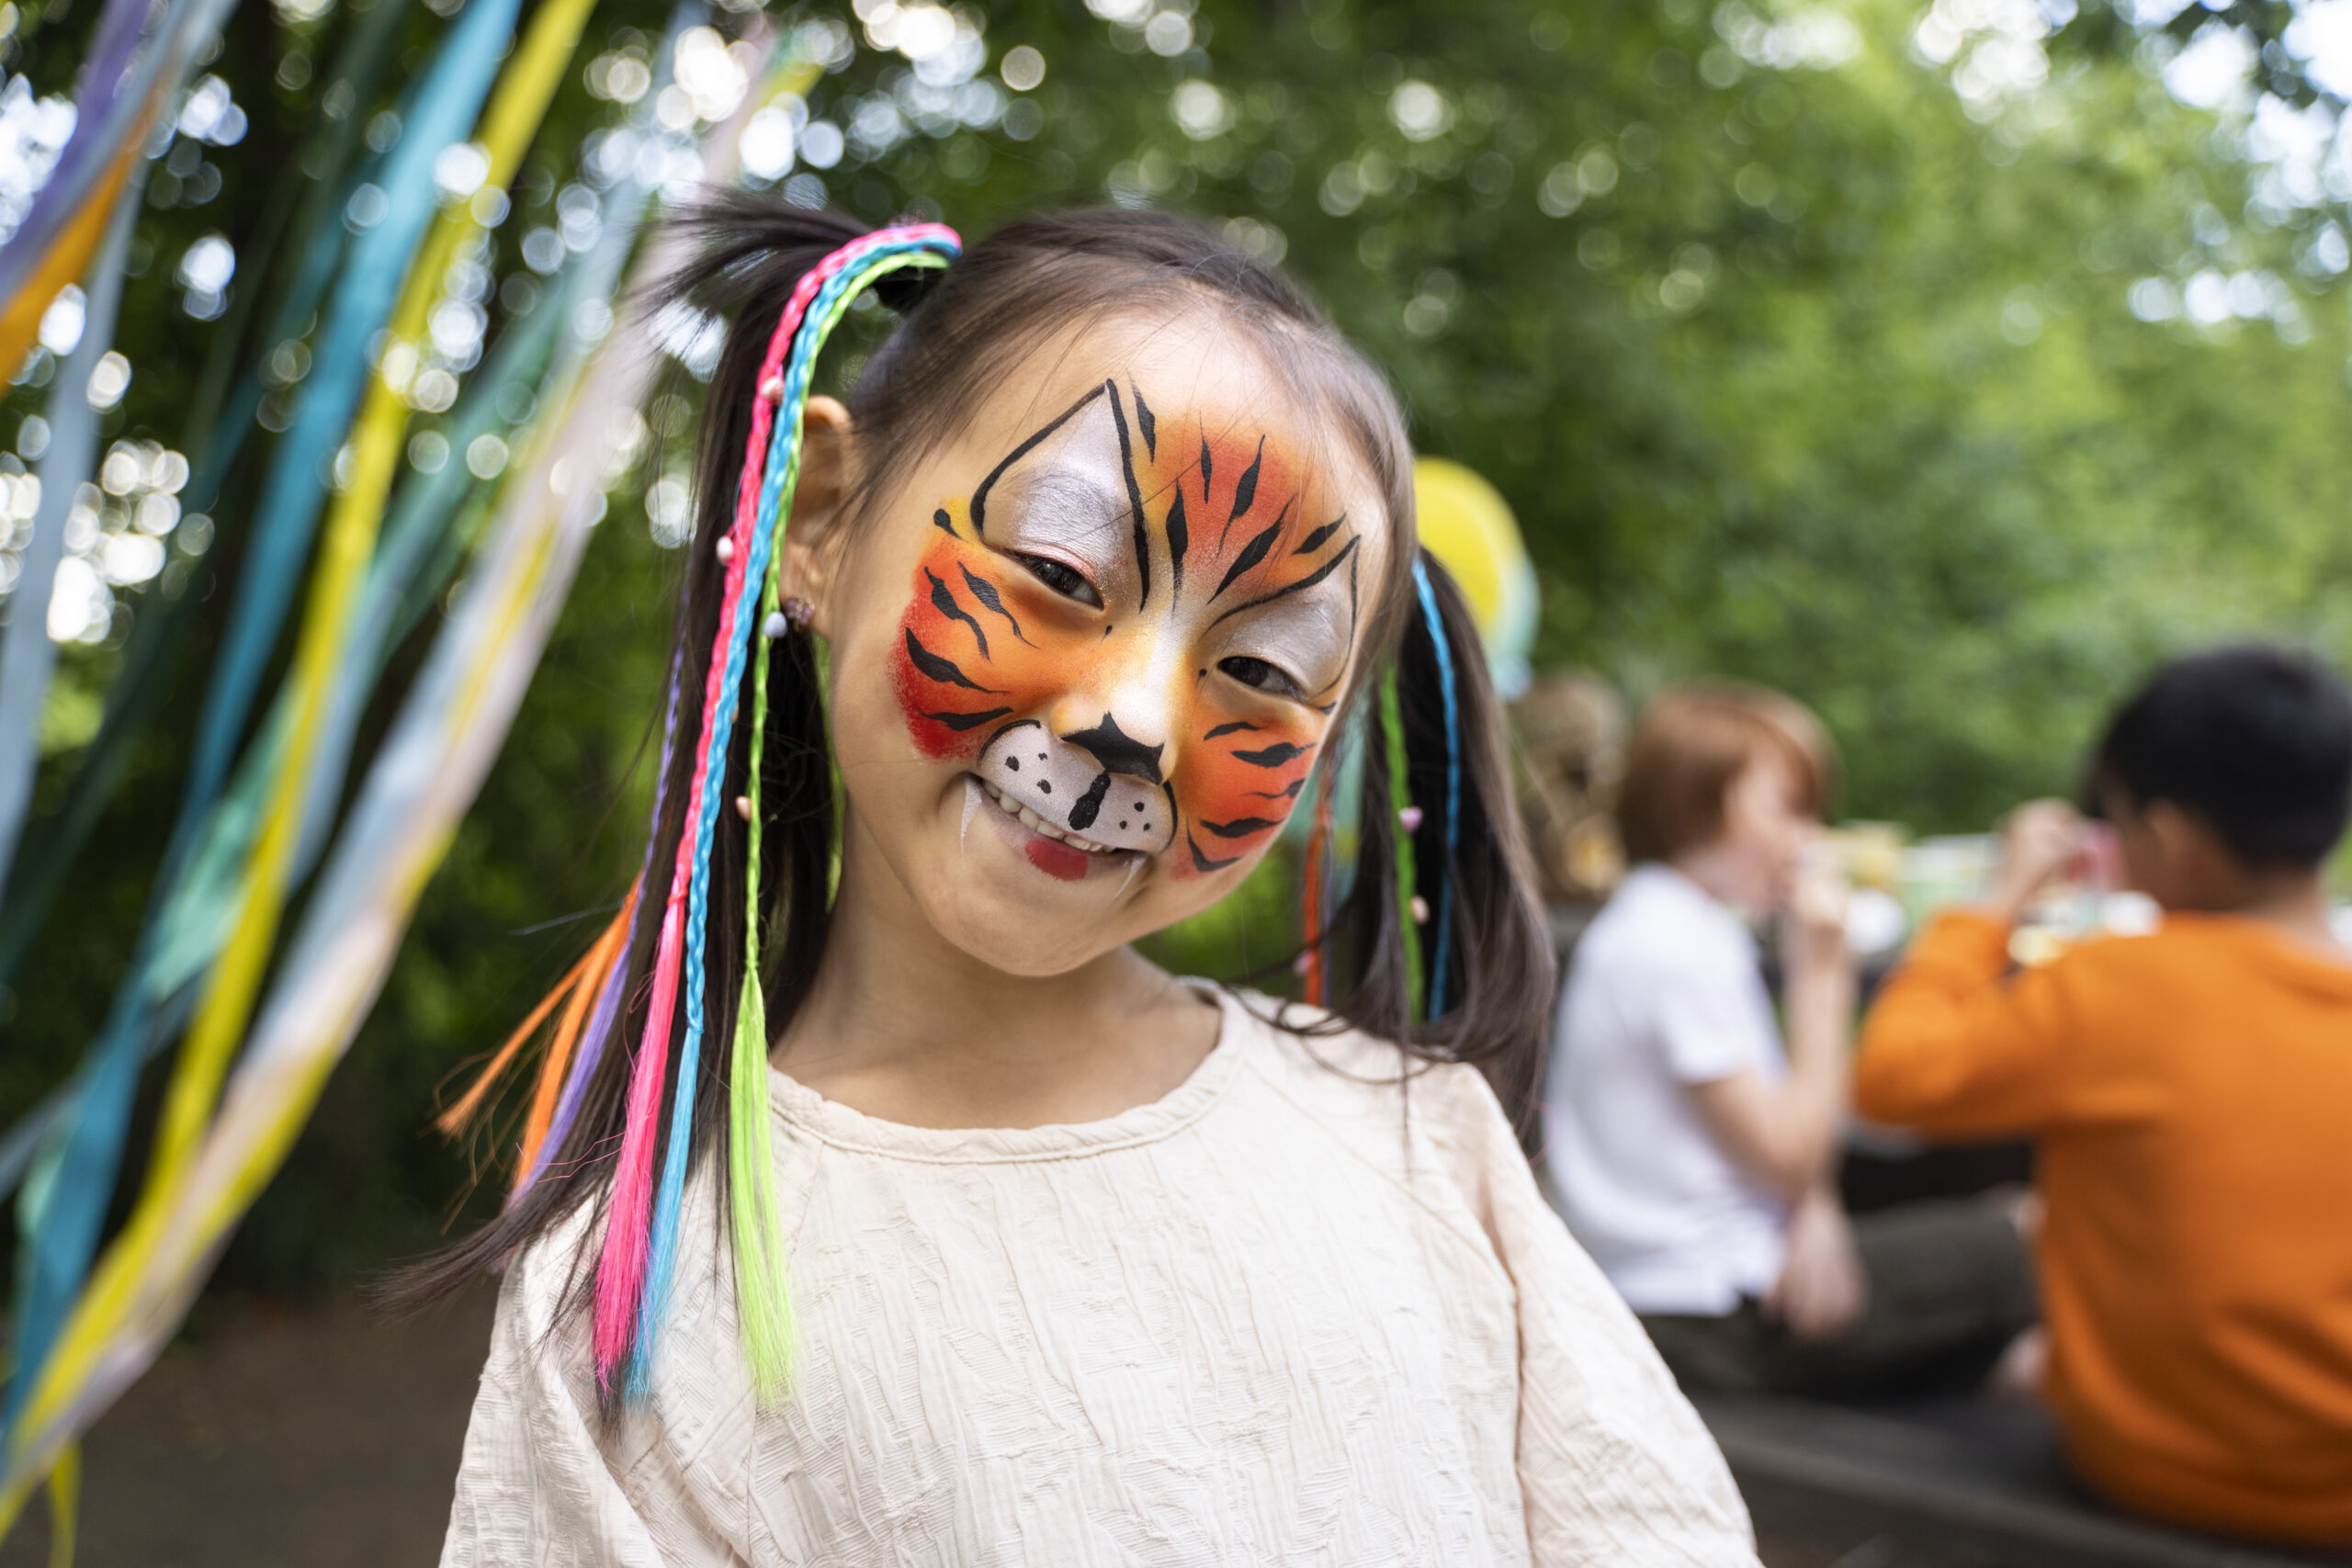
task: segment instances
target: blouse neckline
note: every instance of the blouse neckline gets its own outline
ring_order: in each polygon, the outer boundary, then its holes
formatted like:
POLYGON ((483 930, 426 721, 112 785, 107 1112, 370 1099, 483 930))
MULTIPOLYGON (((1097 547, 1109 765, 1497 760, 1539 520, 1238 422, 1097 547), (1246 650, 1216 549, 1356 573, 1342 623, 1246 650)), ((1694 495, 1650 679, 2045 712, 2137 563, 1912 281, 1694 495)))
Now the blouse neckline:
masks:
POLYGON ((1010 1164, 1086 1157, 1161 1141, 1192 1125, 1214 1107, 1237 1077, 1255 1021, 1232 993, 1204 982, 1186 981, 1216 1001, 1222 1019, 1216 1043, 1183 1082, 1160 1099, 1091 1122, 1049 1124, 1033 1128, 922 1128, 876 1118, 824 1097, 771 1064, 769 1072, 772 1110, 785 1123, 835 1149, 931 1164, 1010 1164))

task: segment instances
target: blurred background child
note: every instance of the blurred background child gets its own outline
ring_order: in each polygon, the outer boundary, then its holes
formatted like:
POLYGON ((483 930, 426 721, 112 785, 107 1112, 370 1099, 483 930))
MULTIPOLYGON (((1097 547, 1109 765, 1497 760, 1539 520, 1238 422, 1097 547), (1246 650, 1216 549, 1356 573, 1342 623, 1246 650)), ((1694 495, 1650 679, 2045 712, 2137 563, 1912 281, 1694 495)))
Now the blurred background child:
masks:
POLYGON ((1995 1198, 1915 1205, 1849 1222, 1836 1188, 1857 973, 1845 939, 1843 888, 1804 864, 1838 778, 1838 757, 1817 719, 1794 699, 1761 688, 1721 682, 1676 691, 1654 704, 1631 743, 1617 814, 1630 872, 1576 948, 1558 1019, 1546 1093, 1546 1162, 1556 1201, 1575 1232, 1636 1312, 1685 1386, 1854 1393, 1981 1374, 2034 1315, 2032 1288, 2010 1201, 1995 1198), (1787 1032, 1785 1049, 1747 916, 1779 919, 1787 1032))
POLYGON ((1925 932, 1871 1013, 1856 1072, 1863 1113, 1950 1137, 2031 1133, 2046 1219, 2038 1243, 2051 1337, 2045 1391, 2077 1472, 2109 1497, 2160 1516, 2237 1532, 2352 1544, 2352 1166, 2343 1156, 2352 1115, 2352 955, 2330 931, 2321 866, 2344 833, 2352 791, 2352 694, 2334 673, 2304 655, 2249 646, 2185 659, 2165 668, 2120 710, 2095 755, 2090 804, 2113 825, 2127 878, 2166 911, 2155 933, 2096 942, 2010 978, 2009 939, 2022 909, 2075 857, 2085 829, 2073 807, 2041 800, 2011 816, 1993 887, 1977 906, 1947 913, 1925 932))

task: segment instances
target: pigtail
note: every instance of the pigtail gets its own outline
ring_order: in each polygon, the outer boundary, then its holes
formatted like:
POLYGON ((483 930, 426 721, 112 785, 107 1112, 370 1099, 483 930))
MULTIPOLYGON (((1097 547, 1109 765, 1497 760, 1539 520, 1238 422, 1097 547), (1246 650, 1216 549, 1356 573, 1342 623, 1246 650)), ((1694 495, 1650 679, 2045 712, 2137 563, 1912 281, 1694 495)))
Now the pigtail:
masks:
POLYGON ((1390 663, 1355 702, 1350 744, 1361 760, 1352 886, 1334 907, 1324 894, 1329 870, 1311 867, 1310 902, 1333 908, 1329 921, 1309 919, 1304 974, 1331 976, 1327 1004, 1347 1025, 1403 1043, 1419 1059, 1481 1065, 1523 1136, 1535 1118, 1534 1088, 1555 985, 1555 959, 1511 794, 1502 720, 1469 606, 1443 567, 1423 550, 1413 563, 1411 604, 1390 663))
MULTIPOLYGON (((780 538, 797 476, 801 413, 819 349, 853 299, 880 278, 943 265, 961 248, 952 232, 933 224, 865 232, 838 217, 739 196, 721 198, 687 221, 706 243, 698 260, 667 286, 656 304, 691 299, 736 318, 710 387, 699 452, 700 516, 685 574, 665 707, 670 716, 646 863, 618 920, 560 987, 573 1001, 544 1060, 528 1132, 546 1104, 547 1133, 517 1160, 518 1182, 502 1219, 410 1275, 395 1294, 413 1303, 445 1293, 584 1201, 596 1204, 604 1223, 591 1280, 575 1268, 571 1300, 591 1309, 598 1382, 608 1399, 642 1396, 675 1265, 685 1176, 695 1156, 722 1148, 745 1351, 763 1396, 782 1391, 791 1352, 783 1241, 767 1135, 766 1041, 795 1011, 823 950, 834 823, 818 662, 808 636, 779 603, 780 538), (778 1006, 771 1010, 761 962, 772 940, 778 1006), (564 1035, 576 1019, 589 1024, 576 1050, 564 1035)), ((503 1050, 449 1121, 479 1109, 487 1085, 515 1054, 503 1050)))

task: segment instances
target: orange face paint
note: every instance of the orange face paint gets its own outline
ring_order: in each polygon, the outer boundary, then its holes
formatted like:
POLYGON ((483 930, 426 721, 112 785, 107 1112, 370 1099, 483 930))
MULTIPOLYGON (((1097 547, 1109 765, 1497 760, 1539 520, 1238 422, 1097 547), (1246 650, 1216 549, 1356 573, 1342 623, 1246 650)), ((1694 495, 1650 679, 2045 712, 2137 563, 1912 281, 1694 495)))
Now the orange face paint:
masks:
POLYGON ((1197 413, 1156 412, 1135 388, 1107 380, 1019 445, 967 496, 939 504, 892 655, 895 687, 915 747, 926 757, 968 762, 1006 808, 1028 811, 1082 845, 1063 857, 1095 849, 1172 852, 1179 875, 1223 871, 1266 843, 1296 802, 1345 678, 1358 618, 1358 535, 1346 517, 1315 511, 1318 497, 1295 453, 1257 431, 1204 429, 1197 413))

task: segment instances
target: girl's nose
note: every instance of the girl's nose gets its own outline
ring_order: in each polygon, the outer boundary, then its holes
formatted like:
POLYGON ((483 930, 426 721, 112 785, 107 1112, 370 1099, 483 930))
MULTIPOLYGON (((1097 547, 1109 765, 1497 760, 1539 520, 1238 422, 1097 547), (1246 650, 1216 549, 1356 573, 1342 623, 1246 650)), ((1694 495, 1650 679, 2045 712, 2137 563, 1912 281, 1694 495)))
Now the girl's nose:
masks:
POLYGON ((1094 668, 1054 705, 1048 723, 1057 738, 1093 755, 1105 771, 1159 785, 1173 773, 1182 742, 1180 723, 1183 651, 1173 636, 1137 629, 1138 636, 1125 648, 1106 648, 1094 668))
POLYGON ((1104 772, 1132 777, 1156 785, 1165 778, 1161 761, 1166 750, 1165 742, 1148 742, 1125 731, 1114 713, 1105 711, 1098 722, 1084 728, 1061 733, 1058 739, 1092 755, 1104 772))

